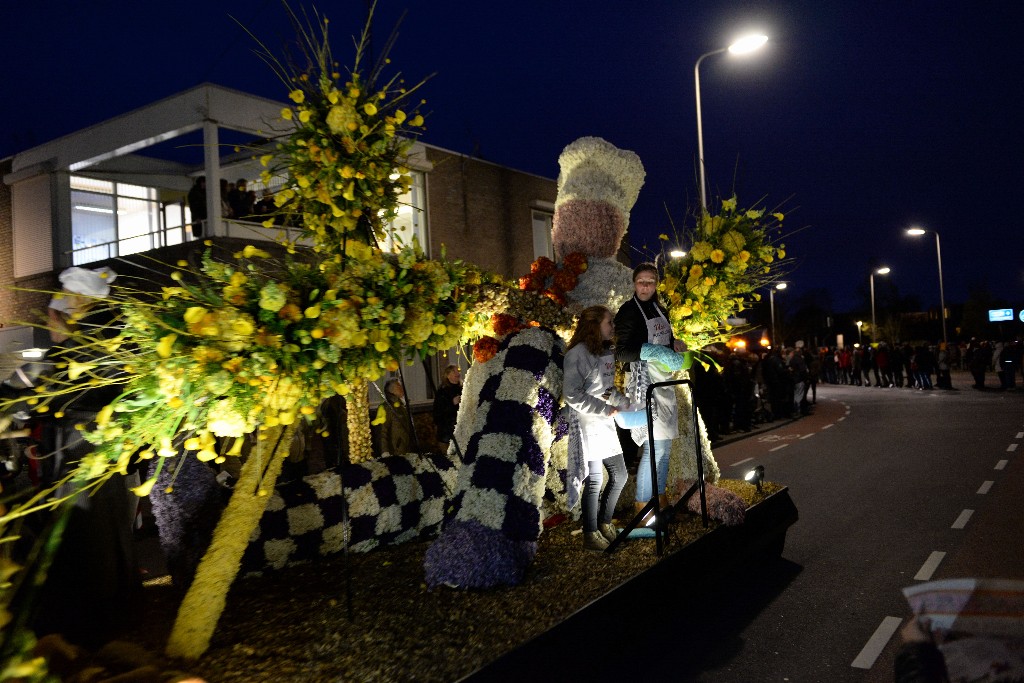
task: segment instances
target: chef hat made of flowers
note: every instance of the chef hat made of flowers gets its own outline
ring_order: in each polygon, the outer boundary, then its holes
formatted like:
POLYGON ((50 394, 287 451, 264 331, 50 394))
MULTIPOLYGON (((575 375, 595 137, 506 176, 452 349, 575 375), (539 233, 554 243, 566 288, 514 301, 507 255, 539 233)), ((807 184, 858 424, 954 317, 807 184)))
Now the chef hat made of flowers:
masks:
POLYGON ((559 157, 560 174, 558 178, 553 231, 553 242, 556 253, 562 257, 574 252, 581 252, 590 257, 609 258, 615 255, 628 226, 629 213, 635 203, 645 178, 644 166, 635 152, 619 149, 600 137, 583 137, 566 146, 559 157))
MULTIPOLYGON (((64 290, 71 293, 96 298, 104 298, 108 296, 110 291, 110 285, 117 277, 116 272, 107 267, 92 269, 77 267, 72 267, 60 272, 59 279, 64 290)), ((66 311, 70 305, 70 300, 59 296, 51 300, 49 307, 66 311)))

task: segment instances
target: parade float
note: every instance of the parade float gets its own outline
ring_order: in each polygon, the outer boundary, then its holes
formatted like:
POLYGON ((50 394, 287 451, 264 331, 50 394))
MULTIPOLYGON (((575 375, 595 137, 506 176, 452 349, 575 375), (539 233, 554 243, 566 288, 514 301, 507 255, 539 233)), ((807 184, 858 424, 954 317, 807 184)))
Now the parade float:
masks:
MULTIPOLYGON (((415 242, 386 252, 378 245, 409 181, 405 155, 424 124, 417 89, 385 75, 386 54, 365 65, 365 32, 349 71, 340 73, 327 40, 326 18, 297 24, 307 66, 297 70, 264 53, 286 86, 291 104, 280 113, 295 128, 274 150, 261 155, 266 177, 285 179, 275 199, 280 215, 300 229, 300 238, 268 251, 251 245, 227 254, 210 242, 198 263, 179 262, 159 291, 119 285, 95 304, 116 317, 103 332, 85 327, 72 338, 79 353, 53 357, 49 375, 19 406, 61 420, 70 398, 84 386, 116 386, 116 398, 77 428, 93 448, 61 482, 74 490, 60 499, 49 490, 10 504, 0 519, 5 537, 27 513, 59 506, 117 480, 139 460, 147 476, 133 493, 153 497, 163 545, 175 558, 191 554, 202 559, 177 565, 185 591, 165 648, 168 656, 194 662, 207 653, 227 603, 228 589, 242 570, 261 574, 357 553, 419 544, 423 591, 466 596, 454 613, 472 611, 475 591, 504 591, 505 601, 528 600, 532 568, 552 526, 577 514, 570 461, 576 454, 560 411, 562 353, 577 312, 598 303, 614 310, 632 295, 631 269, 616 260, 645 173, 639 157, 599 138, 584 137, 568 145, 561 154, 553 237, 555 260, 540 259, 515 283, 458 260, 428 257, 415 242), (368 386, 411 360, 471 343, 473 354, 450 452, 398 454, 374 459, 370 447, 371 419, 368 386), (324 432, 318 413, 333 396, 344 400, 348 435, 345 464, 286 488, 274 486, 298 427, 324 432), (213 466, 223 464, 237 458, 240 473, 227 505, 200 518, 188 511, 219 493, 209 486, 213 466), (209 526, 205 538, 190 527, 209 526)), ((603 593, 586 598, 597 610, 604 595, 633 589, 668 572, 687 572, 695 582, 764 551, 779 552, 796 512, 784 490, 723 483, 703 423, 684 408, 670 462, 670 488, 676 501, 703 471, 712 523, 663 558, 634 547, 636 574, 615 577, 603 593), (707 552, 718 536, 723 548, 707 552)), ((677 336, 696 349, 729 333, 727 319, 747 306, 784 256, 776 231, 782 215, 738 209, 731 198, 714 215, 700 211, 687 258, 671 262, 659 289, 677 336)), ((583 605, 568 603, 533 621, 532 637, 566 620, 583 605)), ((518 641, 484 648, 464 674, 523 645, 518 641)), ((29 581, 30 569, 11 568, 10 592, 29 581)), ((693 406, 689 387, 675 388, 680 406, 693 406)), ((359 585, 358 562, 344 570, 359 585)))

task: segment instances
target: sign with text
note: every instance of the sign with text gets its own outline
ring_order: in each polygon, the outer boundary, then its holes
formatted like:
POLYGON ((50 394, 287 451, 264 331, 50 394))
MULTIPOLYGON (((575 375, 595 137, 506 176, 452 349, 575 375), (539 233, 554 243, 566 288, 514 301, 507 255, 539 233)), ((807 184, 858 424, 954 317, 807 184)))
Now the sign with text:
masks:
POLYGON ((1013 309, 990 309, 988 312, 988 318, 990 322, 1012 321, 1013 317, 1013 309))

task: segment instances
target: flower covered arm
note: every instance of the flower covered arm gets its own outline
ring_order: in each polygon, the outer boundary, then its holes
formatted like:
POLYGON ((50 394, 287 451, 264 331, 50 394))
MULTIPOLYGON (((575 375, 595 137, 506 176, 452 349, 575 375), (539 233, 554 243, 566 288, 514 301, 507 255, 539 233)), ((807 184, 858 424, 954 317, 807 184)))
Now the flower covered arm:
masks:
POLYGON ((668 347, 655 344, 650 344, 646 343, 641 346, 640 359, 657 363, 669 371, 677 371, 681 369, 683 365, 683 357, 668 347))

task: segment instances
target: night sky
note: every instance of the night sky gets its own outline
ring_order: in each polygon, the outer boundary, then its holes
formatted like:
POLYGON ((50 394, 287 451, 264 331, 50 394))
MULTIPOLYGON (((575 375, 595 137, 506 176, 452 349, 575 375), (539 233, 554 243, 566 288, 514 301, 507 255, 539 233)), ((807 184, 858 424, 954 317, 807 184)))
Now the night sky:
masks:
MULTIPOLYGON (((559 151, 577 137, 595 135, 641 155, 648 177, 631 217, 631 243, 657 249, 657 234, 691 223, 687 213, 697 202, 697 142, 693 68, 700 54, 726 46, 749 28, 770 35, 763 50, 746 57, 712 55, 701 66, 705 155, 712 196, 738 194, 740 206, 755 204, 787 213, 787 252, 797 258, 787 298, 826 289, 836 311, 866 311, 869 272, 887 264, 893 273, 875 282, 935 307, 939 297, 934 237, 907 238, 902 231, 914 223, 941 233, 946 303, 962 303, 976 284, 1017 308, 1024 306, 1024 233, 1021 229, 1024 71, 1019 35, 1024 26, 1024 4, 1018 1, 830 2, 533 1, 493 2, 381 0, 374 36, 378 49, 403 10, 408 10, 391 60, 410 83, 436 72, 424 89, 429 125, 423 141, 554 179, 559 151)), ((284 101, 285 89, 253 52, 254 45, 232 16, 273 48, 292 37, 279 0, 178 0, 172 3, 96 0, 88 3, 5 3, 0 40, 8 56, 0 123, 0 159, 208 81, 284 101)), ((316 6, 330 18, 336 56, 349 63, 351 39, 365 20, 366 2, 333 0, 316 6)))

